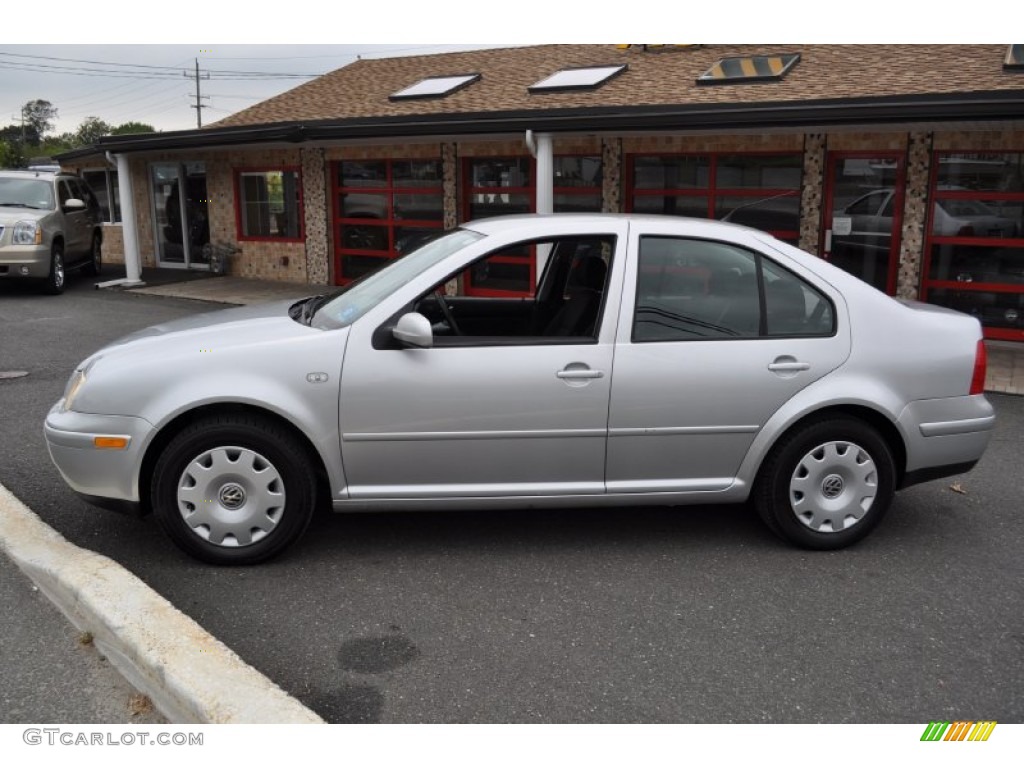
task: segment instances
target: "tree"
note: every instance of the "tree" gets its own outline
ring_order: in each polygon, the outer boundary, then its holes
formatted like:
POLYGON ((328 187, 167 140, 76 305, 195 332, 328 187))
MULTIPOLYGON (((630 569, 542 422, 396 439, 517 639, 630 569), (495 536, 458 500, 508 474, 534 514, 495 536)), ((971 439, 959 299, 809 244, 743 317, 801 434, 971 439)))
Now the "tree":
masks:
POLYGON ((25 159, 21 147, 19 134, 19 140, 15 142, 0 139, 0 168, 13 168, 24 167, 25 163, 25 159))
POLYGON ((58 115, 58 110, 49 101, 37 99, 25 104, 21 111, 26 130, 26 143, 33 146, 37 146, 48 131, 52 130, 54 126, 53 122, 58 115), (31 137, 28 129, 32 129, 31 137))
POLYGON ((100 137, 111 133, 112 127, 107 123, 98 117, 93 116, 89 116, 80 124, 75 134, 75 139, 78 145, 91 145, 96 143, 100 137))
POLYGON ((152 133, 157 131, 152 125, 135 121, 129 121, 111 129, 109 135, 120 135, 140 133, 152 133))

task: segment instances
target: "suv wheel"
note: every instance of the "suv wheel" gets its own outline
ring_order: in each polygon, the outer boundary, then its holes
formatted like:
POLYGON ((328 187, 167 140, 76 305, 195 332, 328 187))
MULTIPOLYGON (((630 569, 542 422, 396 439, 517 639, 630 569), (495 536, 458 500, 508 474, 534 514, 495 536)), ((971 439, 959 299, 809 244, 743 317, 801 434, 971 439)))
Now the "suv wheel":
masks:
POLYGON ((90 275, 95 276, 100 276, 102 269, 102 240, 99 233, 95 233, 92 239, 92 243, 89 260, 85 266, 85 272, 90 275))
POLYGON ((49 274, 45 280, 43 289, 45 293, 56 295, 60 294, 64 291, 65 281, 65 273, 62 244, 58 242, 54 242, 51 250, 50 269, 49 274))

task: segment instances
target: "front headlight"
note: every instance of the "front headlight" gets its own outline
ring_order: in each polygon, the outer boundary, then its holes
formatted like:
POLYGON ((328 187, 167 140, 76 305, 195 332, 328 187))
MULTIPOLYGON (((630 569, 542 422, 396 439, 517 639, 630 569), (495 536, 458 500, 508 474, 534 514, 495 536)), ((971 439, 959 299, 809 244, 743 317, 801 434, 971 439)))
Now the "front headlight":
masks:
POLYGON ((87 369, 92 366, 87 366, 83 369, 77 369, 69 380, 66 386, 61 408, 61 412, 72 410, 73 402, 75 398, 85 384, 87 379, 87 369))
POLYGON ((38 245, 42 243, 42 229, 36 221, 18 221, 14 227, 12 237, 12 243, 16 245, 38 245))

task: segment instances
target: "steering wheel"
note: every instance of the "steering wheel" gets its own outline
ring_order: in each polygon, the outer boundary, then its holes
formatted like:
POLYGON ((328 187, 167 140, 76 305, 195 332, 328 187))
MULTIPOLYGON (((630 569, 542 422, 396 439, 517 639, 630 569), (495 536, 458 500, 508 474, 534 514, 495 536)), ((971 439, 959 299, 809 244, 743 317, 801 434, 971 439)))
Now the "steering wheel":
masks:
POLYGON ((454 335, 463 335, 461 330, 457 325, 452 312, 445 299, 445 297, 440 288, 434 290, 434 295, 436 299, 447 324, 454 335))

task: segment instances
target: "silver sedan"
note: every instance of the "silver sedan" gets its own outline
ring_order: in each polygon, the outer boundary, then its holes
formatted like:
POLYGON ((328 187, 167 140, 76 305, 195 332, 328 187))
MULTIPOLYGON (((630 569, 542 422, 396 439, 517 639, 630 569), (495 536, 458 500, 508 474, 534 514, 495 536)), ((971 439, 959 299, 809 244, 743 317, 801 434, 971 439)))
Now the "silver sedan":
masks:
POLYGON ((217 564, 257 563, 278 554, 302 534, 318 506, 338 511, 735 503, 750 500, 772 532, 801 547, 833 550, 859 541, 881 522, 898 488, 969 470, 983 454, 994 427, 993 409, 984 396, 985 353, 977 320, 939 307, 893 300, 835 267, 756 230, 723 223, 670 217, 558 215, 497 218, 465 224, 332 295, 208 314, 142 330, 83 360, 44 422, 51 457, 71 489, 100 506, 152 512, 173 541, 192 556, 217 564))

